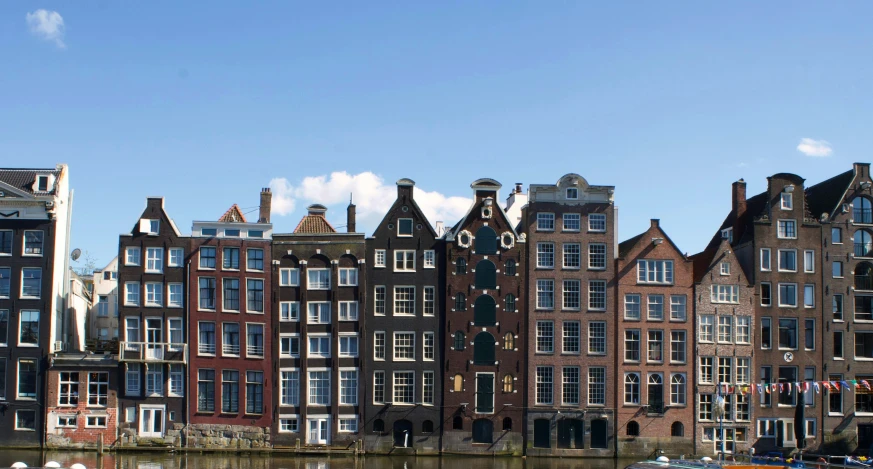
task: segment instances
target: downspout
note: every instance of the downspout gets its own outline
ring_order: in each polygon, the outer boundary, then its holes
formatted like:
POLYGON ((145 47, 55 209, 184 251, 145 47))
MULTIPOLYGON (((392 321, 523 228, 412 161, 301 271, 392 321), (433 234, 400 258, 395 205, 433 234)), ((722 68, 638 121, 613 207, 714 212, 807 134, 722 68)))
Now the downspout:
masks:
MULTIPOLYGON (((189 355, 191 340, 191 334, 189 320, 189 306, 190 280, 191 256, 189 256, 186 266, 186 270, 184 302, 184 326, 186 330, 186 341, 184 357, 185 357, 185 386, 184 395, 186 396, 183 400, 183 404, 185 411, 185 447, 188 448, 190 439, 189 427, 190 423, 190 407, 188 399, 190 388, 188 381, 190 376, 189 370, 190 364, 189 355)), ((186 467, 187 465, 187 452, 186 454, 186 467)))

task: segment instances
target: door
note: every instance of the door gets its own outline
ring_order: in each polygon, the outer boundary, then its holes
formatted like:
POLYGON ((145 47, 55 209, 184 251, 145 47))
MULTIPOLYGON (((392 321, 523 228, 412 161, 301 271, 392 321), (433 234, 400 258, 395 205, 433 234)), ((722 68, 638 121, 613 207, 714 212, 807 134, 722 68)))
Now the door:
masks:
POLYGON ((164 418, 165 412, 165 406, 156 406, 140 405, 139 428, 139 437, 148 437, 159 438, 163 437, 164 418))
POLYGON ((494 373, 476 373, 476 394, 475 411, 479 413, 494 413, 494 373))
POLYGON ((565 418, 558 421, 557 429, 558 431, 557 444, 558 448, 565 449, 583 449, 584 445, 583 422, 578 419, 565 418))
POLYGON ((591 421, 591 447, 598 449, 608 449, 608 432, 607 434, 608 425, 606 419, 596 419, 591 421))
POLYGON ((550 420, 546 419, 534 419, 534 448, 550 448, 550 420))
POLYGON ((407 448, 412 447, 413 430, 413 426, 411 422, 407 420, 399 420, 394 423, 393 433, 394 437, 394 446, 407 448))
POLYGON ((163 360, 162 334, 162 321, 158 318, 148 318, 146 321, 146 360, 163 360))
POLYGON ((316 418, 314 419, 307 419, 307 444, 324 445, 329 444, 329 420, 325 418, 316 418))
POLYGON ((873 450, 873 425, 869 424, 859 424, 857 428, 858 438, 858 451, 862 454, 870 454, 870 450, 873 450))

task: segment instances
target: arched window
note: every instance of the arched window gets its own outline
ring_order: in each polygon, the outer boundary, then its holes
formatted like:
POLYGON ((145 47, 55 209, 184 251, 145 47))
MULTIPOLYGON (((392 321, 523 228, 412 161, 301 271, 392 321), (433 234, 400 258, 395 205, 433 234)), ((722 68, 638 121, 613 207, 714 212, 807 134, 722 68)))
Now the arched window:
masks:
POLYGON ((516 299, 515 295, 511 294, 507 294, 505 298, 505 311, 508 312, 513 313, 511 312, 516 312, 516 299))
POLYGON ((651 373, 648 378, 648 394, 647 392, 649 410, 650 412, 659 413, 663 412, 664 402, 663 376, 659 373, 651 373))
POLYGON ((376 419, 373 424, 373 431, 376 432, 384 432, 385 425, 383 420, 381 419, 376 419))
POLYGON ((674 437, 684 437, 684 425, 680 422, 677 421, 672 424, 671 429, 671 436, 674 437))
POLYGON ((514 380, 512 375, 508 374, 506 374, 503 379, 503 392, 506 393, 512 393, 514 389, 514 380))
POLYGON ((433 422, 430 420, 425 420, 422 424, 422 433, 432 433, 434 428, 433 422))
POLYGON ((467 263, 465 259, 463 258, 457 258, 455 265, 455 273, 458 275, 466 275, 467 271, 467 263))
POLYGON ((478 419, 473 422, 472 438, 474 443, 493 443, 493 422, 488 419, 478 419))
POLYGON ((453 348, 457 351, 461 351, 465 350, 465 337, 464 333, 460 331, 455 331, 453 338, 453 348))
POLYGON ((466 311, 466 297, 464 293, 458 292, 455 296, 455 311, 466 311))
POLYGON ((475 287, 482 289, 491 289, 496 288, 496 266, 489 260, 482 260, 476 264, 475 275, 475 287))
POLYGON ((860 262, 856 267, 854 273, 854 284, 856 290, 873 290, 873 264, 866 262, 860 262))
POLYGON ((516 274, 516 261, 512 259, 510 259, 505 262, 504 269, 504 274, 507 276, 515 276, 516 274))
POLYGON ((453 383, 453 390, 456 392, 461 392, 463 391, 463 387, 464 381, 463 377, 461 374, 457 374, 454 376, 453 383))
POLYGON ((505 417, 503 420, 503 431, 511 431, 512 429, 512 419, 509 417, 505 417))
POLYGON ((514 337, 513 333, 509 332, 507 332, 504 336, 504 342, 503 346, 504 350, 513 350, 514 348, 514 337))
POLYGON ((873 236, 868 230, 859 230, 854 233, 853 239, 854 243, 854 251, 855 257, 873 257, 873 236))
POLYGON ((498 241, 496 232, 491 228, 487 226, 483 226, 477 230, 474 240, 474 249, 476 254, 488 255, 491 254, 497 254, 497 249, 498 241))
POLYGON ((474 365, 494 365, 495 361, 495 338, 488 332, 481 332, 474 338, 474 365))
POLYGON ((627 425, 627 436, 631 436, 634 437, 639 436, 640 430, 639 425, 638 423, 634 421, 630 421, 627 425))
POLYGON ((640 378, 638 373, 626 373, 624 382, 625 386, 625 393, 624 402, 625 404, 638 405, 640 402, 640 378))
POLYGON ((671 404, 676 405, 686 405, 686 379, 685 375, 679 374, 674 374, 671 378, 671 404))
POLYGON ((854 223, 873 224, 873 210, 871 210, 871 201, 865 197, 857 197, 852 201, 853 211, 853 219, 854 223))
POLYGON ((463 430, 463 420, 461 416, 455 416, 453 419, 453 430, 463 430))
POLYGON ((479 326, 496 326, 496 303, 493 297, 489 295, 481 295, 476 299, 474 307, 474 325, 479 326))

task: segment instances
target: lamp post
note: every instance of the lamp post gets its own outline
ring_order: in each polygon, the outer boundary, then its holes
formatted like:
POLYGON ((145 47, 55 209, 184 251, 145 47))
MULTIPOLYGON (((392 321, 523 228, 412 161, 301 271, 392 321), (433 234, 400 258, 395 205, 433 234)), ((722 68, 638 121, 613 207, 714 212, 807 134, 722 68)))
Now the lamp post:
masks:
POLYGON ((722 460, 725 452, 724 418, 725 412, 725 401, 722 395, 722 383, 719 379, 717 386, 717 394, 716 405, 714 410, 719 418, 719 426, 718 437, 720 441, 718 458, 719 457, 720 462, 722 460))

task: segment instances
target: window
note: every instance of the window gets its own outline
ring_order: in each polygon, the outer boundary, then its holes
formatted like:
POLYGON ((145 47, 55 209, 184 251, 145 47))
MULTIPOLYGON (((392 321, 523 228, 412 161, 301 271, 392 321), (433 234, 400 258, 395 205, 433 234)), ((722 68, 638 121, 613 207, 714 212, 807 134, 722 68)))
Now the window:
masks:
POLYGON ((247 312, 264 312, 264 279, 247 279, 247 312))
POLYGON ((793 318, 779 318, 779 332, 778 330, 779 346, 780 349, 797 349, 797 320, 793 318))
POLYGON ((701 384, 712 384, 713 380, 714 366, 713 357, 699 357, 700 368, 700 376, 699 380, 701 384))
POLYGON ((733 338, 732 329, 733 317, 729 316, 721 315, 718 318, 718 343, 731 343, 733 338))
POLYGON ((148 247, 146 250, 146 267, 145 271, 153 273, 161 273, 163 270, 163 249, 159 248, 148 247))
POLYGON ((246 356, 250 358, 264 358, 264 324, 246 324, 247 334, 247 352, 246 356))
POLYGON ((394 344, 393 346, 394 360, 399 361, 415 361, 415 332, 394 332, 394 344))
POLYGON ((873 213, 871 213, 871 201, 864 197, 855 197, 851 203, 853 211, 853 216, 852 223, 858 223, 869 224, 873 223, 873 213))
POLYGON ((374 267, 377 267, 381 268, 386 267, 386 249, 376 249, 374 253, 374 267))
POLYGON ((832 303, 833 321, 843 321, 843 294, 834 294, 832 298, 832 303))
POLYGON ((580 368, 577 366, 564 366, 562 370, 562 404, 567 405, 580 405, 580 368))
POLYGON ((394 316, 415 316, 415 286, 394 286, 394 316))
POLYGON ((811 308, 815 307, 815 292, 814 285, 810 284, 806 284, 808 285, 804 285, 804 308, 811 308))
POLYGON ((39 320, 40 312, 37 310, 21 310, 19 316, 19 337, 18 346, 39 346, 39 320))
POLYGON ((785 284, 781 283, 778 285, 779 289, 779 307, 797 307, 797 284, 785 284))
POLYGON ((229 270, 238 270, 240 263, 240 252, 239 248, 235 247, 225 247, 223 249, 222 268, 229 270))
POLYGON ((181 248, 170 248, 169 250, 168 267, 182 267, 184 260, 184 250, 181 248))
POLYGON ((330 269, 319 269, 313 268, 311 269, 307 269, 307 288, 310 290, 329 290, 331 285, 330 274, 330 269))
MULTIPOLYGON (((221 409, 222 413, 235 413, 239 412, 239 371, 235 370, 222 370, 222 405, 221 409)), ((295 391, 288 387, 288 372, 283 371, 281 378, 281 404, 286 405, 298 405, 299 385, 297 372, 293 372, 295 377, 295 391), (286 404, 289 402, 293 402, 293 404, 286 404)))
MULTIPOLYGON (((760 381, 758 381, 768 387, 772 381, 772 368, 769 366, 762 366, 760 369, 760 381)), ((771 407, 771 393, 764 392, 760 394, 760 405, 763 407, 771 407)))
POLYGON ((126 252, 125 265, 130 266, 139 266, 141 262, 141 249, 138 247, 127 247, 126 252))
MULTIPOLYGON (((510 393, 514 392, 514 379, 512 375, 506 374, 503 379, 503 393, 510 393)), ((456 375, 456 380, 462 382, 462 379, 459 379, 460 375, 456 375)))
POLYGON ((555 247, 554 243, 546 242, 537 243, 537 268, 554 268, 555 254, 555 247))
POLYGON ((299 302, 293 302, 283 301, 279 303, 280 307, 280 321, 299 321, 300 307, 299 302))
POLYGON ((537 321, 536 326, 536 353, 554 353, 554 323, 551 321, 537 321))
POLYGON ((739 304, 739 285, 719 285, 713 284, 711 287, 711 303, 718 303, 739 304))
POLYGON ((779 373, 779 383, 785 383, 787 388, 783 391, 779 391, 779 398, 778 403, 780 406, 785 405, 796 406, 796 395, 791 385, 797 381, 797 367, 791 366, 780 366, 778 371, 779 373))
POLYGON ((833 331, 833 359, 843 359, 844 357, 843 335, 843 331, 833 331))
POLYGON ((783 239, 794 239, 797 237, 796 230, 796 220, 778 220, 778 230, 777 237, 783 239))
POLYGON ((374 289, 374 315, 380 316, 384 316, 386 313, 386 286, 376 286, 374 289))
POLYGON ((637 294, 625 294, 625 319, 632 320, 637 320, 641 319, 641 295, 637 294))
POLYGON ((751 316, 737 316, 735 319, 736 328, 735 335, 735 342, 738 344, 751 344, 751 316))
POLYGON ((602 243, 589 243, 589 258, 588 265, 589 269, 597 269, 602 270, 606 268, 607 260, 606 249, 606 245, 602 243))
POLYGON ((589 354, 602 355, 606 355, 606 323, 602 321, 591 321, 588 326, 589 333, 588 338, 588 350, 589 354))
POLYGON ((553 402, 553 368, 550 366, 537 366, 536 369, 536 386, 535 384, 536 393, 535 397, 537 405, 551 405, 553 402))
POLYGON ((562 331, 563 335, 562 346, 562 353, 567 354, 579 354, 581 351, 581 336, 580 323, 577 321, 564 321, 562 331))
POLYGON ((504 350, 514 350, 514 344, 515 338, 512 332, 507 332, 504 336, 504 347, 503 345, 504 350))
POLYGON ((554 309, 554 280, 550 279, 536 279, 537 292, 536 309, 554 309))
POLYGON ((431 269, 436 267, 435 254, 435 250, 424 250, 423 267, 426 268, 431 268, 431 269))
POLYGON ((832 276, 835 278, 841 278, 844 276, 843 271, 843 263, 840 261, 834 261, 832 264, 832 276))
POLYGON ((214 412, 215 408, 215 371, 211 369, 200 369, 198 372, 198 397, 197 412, 214 412))
POLYGON ((510 259, 505 262, 504 267, 504 274, 507 276, 516 276, 516 261, 512 259, 510 259))
POLYGON ((720 265, 720 275, 726 276, 730 275, 731 270, 730 267, 730 263, 728 262, 721 262, 720 265))
POLYGON ((589 310, 596 310, 601 311, 606 309, 606 280, 589 280, 589 304, 588 306, 589 310))
POLYGON ((157 306, 159 307, 163 305, 163 284, 158 282, 146 282, 145 285, 146 296, 145 305, 148 306, 157 306))
POLYGON ((358 430, 358 421, 356 416, 340 416, 339 421, 339 427, 338 431, 348 433, 356 433, 358 430))
POLYGON ((0 230, 0 255, 12 255, 13 230, 0 230))
POLYGON ((581 307, 581 285, 579 280, 563 280, 563 310, 579 310, 581 307))
POLYGON ((395 257, 394 272, 415 272, 415 258, 416 250, 394 250, 395 257))
POLYGON ((216 337, 215 322, 200 322, 198 325, 199 335, 198 354, 203 355, 214 355, 216 352, 216 337))
POLYGON ((56 426, 60 428, 77 428, 77 417, 76 413, 71 415, 59 415, 56 426))
POLYGON ((44 232, 42 231, 34 231, 26 230, 24 233, 24 250, 23 254, 26 256, 43 256, 44 232))
POLYGON ((676 421, 678 422, 674 422, 671 426, 671 437, 684 437, 684 425, 680 422, 676 421))
POLYGON ((260 371, 246 371, 246 414, 263 414, 264 373, 260 371))
POLYGON ((393 404, 414 404, 415 402, 414 396, 415 392, 415 373, 412 371, 397 371, 393 373, 393 404))
POLYGON ((215 310, 215 299, 216 279, 208 277, 199 277, 199 309, 210 310, 215 310))
POLYGON ((431 286, 423 286, 424 291, 423 300, 423 316, 435 316, 435 287, 431 286))
POLYGON ((631 361, 636 362, 640 361, 640 330, 625 330, 625 361, 631 361))
POLYGON ((458 258, 455 262, 456 267, 455 270, 455 274, 458 275, 466 275, 467 271, 467 263, 465 259, 463 258, 458 258))
POLYGON ((340 369, 340 405, 358 405, 358 370, 344 370, 340 369))
POLYGON ((109 372, 90 372, 88 375, 88 406, 107 406, 108 401, 109 379, 109 372))
POLYGON ((684 374, 676 373, 671 375, 670 394, 670 405, 685 406, 686 404, 686 377, 684 374))
POLYGON ((733 383, 732 374, 732 369, 733 357, 718 357, 718 373, 717 377, 718 383, 733 383))
POLYGON ((307 322, 310 324, 330 324, 331 321, 330 302, 307 302, 308 316, 307 322))
POLYGON ((728 228, 721 230, 721 238, 727 240, 729 244, 730 243, 733 243, 733 228, 731 227, 732 228, 728 228))
MULTIPOLYGON (((238 323, 223 323, 222 354, 226 356, 239 356, 240 352, 240 329, 238 323)), ((292 348, 292 344, 288 337, 284 337, 280 339, 280 355, 287 354, 289 357, 293 351, 299 354, 299 338, 295 339, 296 347, 292 348)))
POLYGON ((761 305, 766 307, 772 306, 772 297, 771 284, 768 282, 762 282, 760 286, 761 305))
POLYGON ((639 373, 625 373, 624 380, 624 404, 635 405, 640 405, 640 377, 639 373))
POLYGON ((855 357, 856 359, 860 358, 869 359, 873 358, 873 333, 869 332, 855 332, 855 357))
POLYGON ((454 307, 454 311, 466 311, 466 296, 462 293, 458 292, 454 298, 455 303, 454 307))
POLYGON ((317 371, 309 370, 309 394, 309 405, 330 405, 330 371, 326 370, 322 371, 317 371))
MULTIPOLYGON (((563 268, 568 269, 579 269, 581 266, 581 245, 577 243, 563 243, 563 268)), ((554 246, 552 243, 540 243, 548 246, 549 252, 549 259, 551 262, 554 246)), ((539 263, 540 258, 538 255, 538 265, 539 263)), ((541 268, 545 266, 537 265, 541 268)))
POLYGON ((686 363, 686 344, 687 340, 686 335, 686 331, 678 330, 673 330, 671 333, 671 363, 686 363))
POLYGON ((264 271, 264 253, 263 249, 247 249, 247 270, 254 271, 264 271))
POLYGON ((685 295, 671 295, 671 310, 670 321, 686 321, 687 317, 686 303, 686 299, 687 299, 685 295))
POLYGON ((711 315, 701 315, 699 321, 698 341, 703 342, 714 342, 714 329, 715 317, 711 315))
POLYGON ((223 286, 223 311, 239 311, 239 279, 235 278, 226 278, 222 280, 223 286))
POLYGON ((595 232, 606 232, 606 214, 589 214, 589 224, 588 231, 595 232))
POLYGON ((793 194, 784 192, 780 194, 781 198, 781 210, 793 210, 793 197, 792 199, 793 194))
POLYGON ((742 384, 747 384, 751 382, 750 377, 750 366, 751 358, 736 358, 736 382, 742 384))
POLYGON ((581 223, 581 215, 574 213, 564 213, 563 216, 563 231, 580 231, 581 223))
POLYGON ((567 188, 566 191, 566 198, 569 199, 578 199, 578 189, 576 188, 567 188))
POLYGON ((423 359, 426 361, 433 361, 435 358, 435 336, 433 332, 423 332, 423 359))
POLYGON ((647 314, 649 320, 664 320, 664 295, 648 295, 647 302, 647 314))
POLYGON ((832 242, 834 244, 842 244, 842 235, 841 228, 832 228, 831 230, 832 242))
POLYGON ((7 267, 0 267, 0 298, 11 298, 11 268, 7 267))
POLYGON ((638 283, 663 284, 673 284, 673 261, 665 260, 639 260, 637 265, 638 267, 638 283))
POLYGON ((815 260, 814 251, 810 250, 806 250, 804 253, 804 272, 809 273, 815 273, 815 260))
POLYGON ((36 431, 36 410, 16 410, 15 430, 36 431))
POLYGON ((771 271, 771 252, 770 248, 762 248, 760 251, 760 267, 762 271, 771 271))
POLYGON ((380 371, 374 371, 373 386, 373 403, 380 404, 385 402, 385 389, 386 385, 385 378, 385 371, 378 370, 380 371))
POLYGON ((34 400, 37 398, 37 379, 38 367, 36 359, 19 359, 18 366, 18 375, 17 380, 18 384, 17 399, 34 400))
POLYGON ((456 331, 453 336, 453 349, 457 351, 463 351, 465 348, 465 335, 460 331, 456 331))
POLYGON ((767 317, 763 317, 761 320, 761 349, 772 349, 771 324, 771 318, 767 317))
POLYGON ((397 233, 399 237, 411 237, 413 234, 413 219, 409 218, 400 218, 398 220, 397 233))
POLYGON ((648 330, 647 355, 647 361, 652 362, 663 362, 663 331, 659 330, 648 330))
POLYGON ((537 213, 537 231, 554 231, 555 227, 555 217, 554 213, 537 213))
POLYGON ((359 338, 355 335, 339 335, 339 357, 357 357, 359 348, 359 338))
MULTIPOLYGON (((167 307, 183 307, 183 283, 168 283, 168 300, 167 307)), ((102 301, 101 305, 106 303, 108 311, 108 303, 102 301)))
POLYGON ((357 286, 358 282, 358 268, 339 268, 339 286, 357 286))
POLYGON ((588 405, 606 405, 606 367, 589 367, 588 374, 588 405))
POLYGON ((20 295, 21 298, 35 299, 39 299, 41 295, 42 277, 40 268, 22 268, 21 294, 20 295))
POLYGON ((702 421, 709 421, 713 420, 713 394, 701 394, 699 398, 698 419, 702 421))
POLYGON ((511 294, 507 294, 505 298, 505 311, 508 312, 517 312, 516 305, 516 299, 515 295, 511 294))
POLYGON ((75 406, 78 404, 79 388, 79 373, 75 372, 59 372, 59 383, 58 406, 75 406))
POLYGON ((358 303, 354 301, 339 301, 339 321, 358 321, 358 303))
POLYGON ((795 250, 778 250, 779 257, 778 270, 780 271, 793 272, 797 272, 797 254, 795 250))
MULTIPOLYGON (((843 415, 843 407, 842 390, 837 390, 827 387, 828 403, 829 407, 828 408, 829 415, 843 415)), ((828 376, 828 380, 832 382, 841 382, 843 379, 843 375, 839 374, 833 375, 834 374, 828 376)))
MULTIPOLYGON (((298 358, 300 355, 300 338, 299 334, 282 334, 280 337, 280 345, 279 349, 280 353, 280 358, 298 358)), ((237 334, 237 342, 238 340, 238 325, 233 324, 237 334)), ((230 324, 225 324, 225 333, 227 333, 227 326, 230 324)), ((238 355, 238 344, 235 351, 238 355)), ((225 347, 227 347, 227 343, 225 343, 225 347)))
POLYGON ((137 396, 140 394, 141 364, 137 363, 127 363, 126 366, 125 378, 126 388, 126 395, 131 396, 137 396))
POLYGON ((280 286, 299 286, 299 269, 293 268, 280 268, 280 286))

